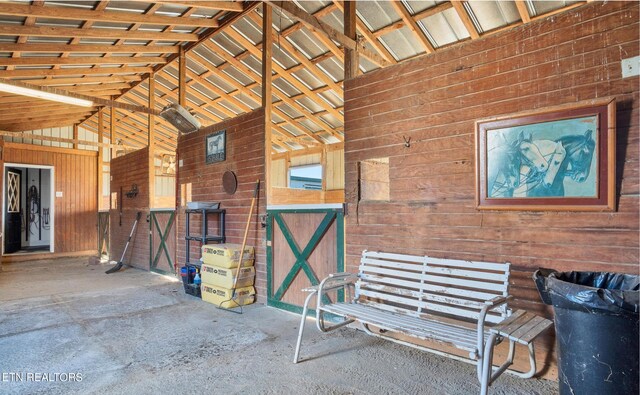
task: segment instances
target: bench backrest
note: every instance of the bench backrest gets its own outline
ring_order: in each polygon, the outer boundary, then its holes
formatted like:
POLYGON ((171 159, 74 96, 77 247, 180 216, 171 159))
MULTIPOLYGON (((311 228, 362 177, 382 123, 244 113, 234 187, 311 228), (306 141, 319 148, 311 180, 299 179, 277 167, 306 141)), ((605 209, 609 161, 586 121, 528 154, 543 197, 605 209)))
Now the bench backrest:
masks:
MULTIPOLYGON (((508 296, 510 263, 491 263, 432 258, 424 256, 419 256, 365 251, 362 255, 359 271, 359 279, 356 285, 356 295, 358 302, 368 304, 389 311, 419 317, 425 314, 433 314, 471 321, 477 320, 484 302, 499 296, 508 296)), ((511 313, 505 304, 492 310, 487 314, 486 321, 490 323, 500 322, 511 313)))

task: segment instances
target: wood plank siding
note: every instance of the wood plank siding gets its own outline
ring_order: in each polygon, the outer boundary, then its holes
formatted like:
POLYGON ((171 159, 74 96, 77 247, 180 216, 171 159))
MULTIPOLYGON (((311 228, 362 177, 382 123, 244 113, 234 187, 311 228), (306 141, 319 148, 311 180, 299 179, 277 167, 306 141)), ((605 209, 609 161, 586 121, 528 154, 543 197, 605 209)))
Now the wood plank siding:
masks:
POLYGON ((58 254, 74 252, 97 252, 97 213, 98 209, 97 194, 97 153, 89 151, 82 151, 62 148, 44 147, 5 142, 3 154, 4 163, 54 166, 55 191, 63 193, 61 197, 55 197, 54 248, 54 253, 58 254))
POLYGON ((110 224, 110 260, 119 261, 135 220, 137 212, 141 212, 141 218, 130 244, 124 262, 129 265, 148 270, 150 261, 149 254, 149 225, 147 218, 149 211, 149 170, 148 149, 144 148, 111 160, 111 180, 110 189, 111 193, 110 224), (133 184, 137 184, 138 195, 132 198, 126 197, 126 192, 131 190, 133 184), (120 204, 122 204, 122 216, 120 219, 120 204))
POLYGON ((426 255, 437 257, 513 263, 512 294, 516 296, 513 306, 550 316, 550 310, 542 305, 530 275, 539 267, 567 270, 638 272, 639 241, 639 81, 638 77, 622 79, 621 60, 639 55, 639 6, 637 2, 594 2, 563 14, 538 20, 514 29, 476 40, 361 76, 345 82, 345 154, 347 217, 347 268, 355 273, 362 249, 426 255), (614 95, 617 101, 617 189, 618 208, 616 212, 480 212, 475 208, 474 121, 484 118, 614 95), (390 201, 358 201, 358 163, 375 158, 389 158, 390 201), (405 147, 405 138, 411 138, 409 147, 405 147))
MULTIPOLYGON (((179 164, 177 178, 178 188, 185 194, 179 193, 177 262, 181 267, 185 262, 185 218, 184 209, 188 201, 212 201, 221 203, 220 207, 226 210, 226 232, 227 242, 241 244, 256 181, 261 180, 260 195, 253 213, 247 244, 256 247, 256 287, 258 294, 257 302, 266 302, 266 254, 264 243, 266 233, 260 224, 259 216, 266 214, 265 181, 265 159, 264 113, 261 109, 256 111, 204 128, 200 131, 179 137, 177 153, 179 164), (226 130, 226 161, 209 164, 205 164, 205 136, 220 130, 226 130), (226 170, 234 171, 238 180, 238 190, 231 196, 222 189, 222 176, 226 170)), ((200 257, 200 243, 191 242, 191 256, 194 261, 200 257)), ((193 216, 191 222, 191 234, 199 234, 200 218, 193 216)), ((209 222, 210 231, 215 234, 218 225, 214 215, 209 222)))

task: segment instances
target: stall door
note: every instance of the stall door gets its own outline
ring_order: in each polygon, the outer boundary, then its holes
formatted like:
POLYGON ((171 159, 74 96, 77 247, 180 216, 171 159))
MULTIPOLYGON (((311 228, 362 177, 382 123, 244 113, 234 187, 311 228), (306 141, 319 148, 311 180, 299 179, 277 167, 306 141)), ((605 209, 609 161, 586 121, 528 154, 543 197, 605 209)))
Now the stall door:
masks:
MULTIPOLYGON (((267 249, 267 301, 268 305, 300 313, 307 294, 300 290, 311 285, 316 285, 328 274, 344 271, 344 214, 342 209, 310 209, 308 210, 268 210, 267 233, 268 244, 267 249)), ((341 293, 334 297, 342 299, 341 293)))
POLYGON ((175 274, 176 241, 176 235, 175 222, 176 214, 174 210, 152 210, 150 214, 150 270, 162 274, 175 274))
POLYGON ((5 221, 5 227, 4 232, 5 240, 4 253, 6 254, 18 251, 21 247, 21 213, 20 209, 21 205, 21 194, 22 171, 18 169, 11 168, 7 168, 6 172, 5 221))

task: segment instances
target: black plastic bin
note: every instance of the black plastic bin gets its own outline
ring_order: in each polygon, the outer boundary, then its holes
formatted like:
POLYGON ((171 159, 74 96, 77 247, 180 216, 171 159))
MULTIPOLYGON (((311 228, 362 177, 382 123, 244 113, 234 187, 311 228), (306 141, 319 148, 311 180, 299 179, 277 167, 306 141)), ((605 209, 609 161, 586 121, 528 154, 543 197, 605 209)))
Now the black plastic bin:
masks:
POLYGON ((558 348, 559 383, 561 395, 599 394, 614 395, 639 394, 639 295, 640 276, 605 272, 559 272, 547 269, 539 269, 533 276, 544 303, 554 307, 556 337, 558 348))

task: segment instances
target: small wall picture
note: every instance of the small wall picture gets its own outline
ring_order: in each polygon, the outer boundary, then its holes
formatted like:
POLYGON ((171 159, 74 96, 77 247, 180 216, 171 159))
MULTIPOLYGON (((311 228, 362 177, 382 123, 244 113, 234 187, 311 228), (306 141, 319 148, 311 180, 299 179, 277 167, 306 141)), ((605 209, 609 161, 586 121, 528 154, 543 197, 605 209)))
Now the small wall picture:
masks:
POLYGON ((480 121, 476 123, 477 204, 480 209, 558 210, 610 210, 614 209, 615 181, 615 101, 610 99, 578 103, 564 106, 480 121))
POLYGON ((224 161, 226 158, 226 130, 222 130, 208 135, 205 141, 205 150, 206 162, 207 164, 224 161))

